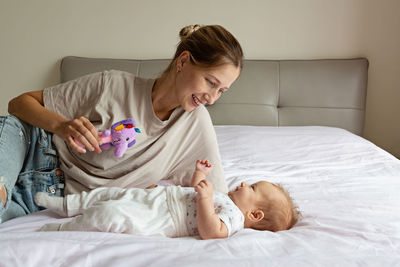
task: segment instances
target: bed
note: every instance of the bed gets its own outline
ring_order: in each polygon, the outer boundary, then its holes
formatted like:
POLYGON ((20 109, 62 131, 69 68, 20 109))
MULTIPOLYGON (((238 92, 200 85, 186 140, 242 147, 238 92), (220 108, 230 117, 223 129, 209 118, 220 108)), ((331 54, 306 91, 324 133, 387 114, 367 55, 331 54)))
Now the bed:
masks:
MULTIPOLYGON (((290 193, 304 216, 291 230, 274 233, 246 229, 227 239, 202 241, 195 237, 176 238, 144 237, 120 234, 92 232, 37 232, 44 223, 68 220, 46 210, 0 224, 0 266, 242 266, 400 266, 400 160, 361 137, 364 119, 368 63, 365 58, 354 59, 277 61, 261 60, 246 60, 242 75, 232 88, 214 105, 208 107, 214 123, 228 186, 233 189, 242 181, 253 182, 263 179, 283 185, 290 193)), ((65 57, 61 65, 61 80, 66 81, 88 73, 106 69, 117 69, 129 71, 141 76, 154 77, 168 64, 168 60, 130 60, 65 57)))

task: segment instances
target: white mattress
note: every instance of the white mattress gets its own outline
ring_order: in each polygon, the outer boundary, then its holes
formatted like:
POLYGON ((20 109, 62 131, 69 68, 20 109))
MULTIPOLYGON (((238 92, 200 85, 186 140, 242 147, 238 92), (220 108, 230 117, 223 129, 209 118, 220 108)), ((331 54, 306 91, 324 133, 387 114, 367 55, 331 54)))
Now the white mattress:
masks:
POLYGON ((326 127, 265 127, 243 126, 216 126, 221 155, 229 187, 233 188, 242 181, 253 182, 263 179, 281 184, 287 188, 303 213, 303 218, 292 230, 273 233, 246 229, 228 239, 204 241, 191 237, 173 239, 154 237, 143 237, 120 234, 91 232, 38 232, 39 227, 45 223, 64 220, 49 212, 43 211, 0 224, 0 266, 201 266, 400 266, 400 161, 371 143, 342 129, 326 127))

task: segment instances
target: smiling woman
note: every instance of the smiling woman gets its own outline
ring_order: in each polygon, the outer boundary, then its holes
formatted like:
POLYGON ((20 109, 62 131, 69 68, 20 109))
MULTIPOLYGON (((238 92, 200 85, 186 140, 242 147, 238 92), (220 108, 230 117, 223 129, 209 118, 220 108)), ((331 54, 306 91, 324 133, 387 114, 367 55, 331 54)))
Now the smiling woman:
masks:
POLYGON ((153 93, 153 107, 156 113, 160 115, 160 119, 167 119, 172 112, 176 107, 180 106, 186 111, 192 111, 200 105, 207 103, 212 104, 219 98, 224 91, 226 91, 239 75, 240 69, 230 64, 219 65, 218 67, 203 67, 195 65, 190 62, 190 52, 185 51, 177 58, 176 74, 170 77, 166 77, 163 83, 165 87, 168 83, 172 86, 168 88, 162 88, 156 83, 153 93), (159 99, 164 96, 171 99, 164 104, 169 102, 170 106, 162 105, 162 100, 159 99))
POLYGON ((152 95, 153 99, 153 108, 160 119, 167 119, 174 109, 178 106, 182 106, 186 111, 190 111, 205 103, 212 104, 218 99, 223 92, 227 90, 230 86, 239 76, 242 66, 243 52, 237 40, 227 31, 222 27, 218 25, 206 26, 195 25, 183 28, 180 32, 181 41, 178 45, 175 55, 173 59, 167 68, 155 84, 152 95))
POLYGON ((0 119, 0 128, 6 129, 0 137, 0 144, 8 144, 0 147, 0 174, 4 179, 5 191, 1 191, 0 217, 3 221, 39 210, 33 199, 36 192, 46 192, 51 195, 61 195, 71 193, 78 193, 101 187, 135 187, 144 188, 161 180, 167 180, 178 185, 189 185, 192 172, 192 163, 198 159, 207 158, 215 166, 209 177, 217 191, 228 192, 223 172, 215 133, 209 114, 203 103, 212 104, 226 91, 239 76, 242 66, 243 53, 239 43, 226 29, 219 25, 195 26, 183 27, 180 33, 181 39, 175 54, 168 67, 158 79, 146 79, 118 70, 106 70, 80 77, 74 80, 44 89, 23 94, 9 102, 9 116, 0 119), (141 131, 137 136, 135 146, 127 151, 121 158, 116 159, 111 151, 100 151, 98 131, 108 129, 113 123, 132 117, 141 131), (8 159, 10 154, 21 156, 14 159, 8 159), (75 141, 79 141, 83 146, 79 146, 75 141), (20 190, 12 190, 17 186, 20 190))

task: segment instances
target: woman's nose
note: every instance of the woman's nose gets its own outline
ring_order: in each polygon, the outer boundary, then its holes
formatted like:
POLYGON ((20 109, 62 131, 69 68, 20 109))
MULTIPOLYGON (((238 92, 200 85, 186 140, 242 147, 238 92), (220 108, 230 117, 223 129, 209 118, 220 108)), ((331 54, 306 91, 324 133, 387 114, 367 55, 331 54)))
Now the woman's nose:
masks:
POLYGON ((246 185, 246 183, 245 182, 241 182, 241 187, 247 186, 246 185))
POLYGON ((215 101, 213 97, 209 94, 205 94, 205 99, 208 104, 212 105, 214 102, 215 101))
POLYGON ((207 103, 211 105, 218 99, 218 96, 217 95, 207 94, 209 93, 205 94, 205 96, 204 96, 207 103))

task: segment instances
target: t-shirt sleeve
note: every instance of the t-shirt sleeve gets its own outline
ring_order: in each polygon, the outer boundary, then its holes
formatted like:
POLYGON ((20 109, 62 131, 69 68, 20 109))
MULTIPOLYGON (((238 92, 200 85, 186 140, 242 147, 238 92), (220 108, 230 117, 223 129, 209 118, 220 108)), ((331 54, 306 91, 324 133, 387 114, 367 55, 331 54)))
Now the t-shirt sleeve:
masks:
POLYGON ((213 183, 214 188, 218 191, 223 193, 227 193, 228 189, 224 173, 217 140, 216 133, 207 110, 208 121, 203 129, 205 138, 204 139, 203 146, 204 154, 207 156, 203 159, 210 159, 211 165, 212 163, 213 168, 207 179, 213 183))
POLYGON ((73 80, 44 89, 43 94, 44 107, 69 119, 73 119, 81 116, 85 116, 90 120, 94 120, 97 118, 91 118, 91 114, 95 110, 94 108, 97 104, 103 90, 103 84, 104 72, 99 72, 97 73, 89 74, 73 80))
POLYGON ((228 196, 216 193, 213 198, 214 202, 214 208, 216 213, 226 226, 228 230, 228 237, 234 234, 240 230, 244 228, 244 216, 240 210, 228 196))
POLYGON ((223 193, 227 193, 228 189, 225 178, 215 131, 207 109, 202 106, 191 112, 192 114, 191 123, 185 125, 185 134, 180 141, 180 146, 185 148, 185 151, 180 151, 180 158, 177 162, 177 167, 171 174, 174 183, 178 185, 189 186, 195 166, 196 160, 209 160, 213 167, 211 172, 207 179, 213 183, 215 190, 223 193))

